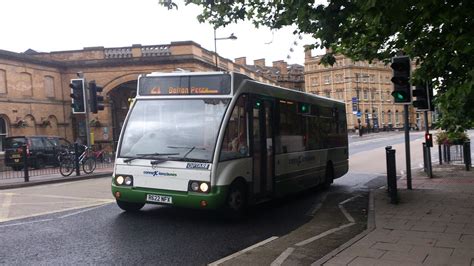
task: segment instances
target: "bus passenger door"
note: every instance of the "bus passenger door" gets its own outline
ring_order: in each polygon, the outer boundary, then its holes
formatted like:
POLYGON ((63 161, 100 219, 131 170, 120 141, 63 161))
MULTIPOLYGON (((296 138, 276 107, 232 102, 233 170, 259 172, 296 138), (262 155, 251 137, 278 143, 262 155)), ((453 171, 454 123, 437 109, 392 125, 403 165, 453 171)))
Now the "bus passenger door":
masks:
POLYGON ((253 97, 252 102, 253 108, 252 106, 251 119, 252 130, 253 164, 253 191, 257 199, 267 197, 272 195, 274 187, 274 152, 273 125, 273 101, 257 97, 253 97))

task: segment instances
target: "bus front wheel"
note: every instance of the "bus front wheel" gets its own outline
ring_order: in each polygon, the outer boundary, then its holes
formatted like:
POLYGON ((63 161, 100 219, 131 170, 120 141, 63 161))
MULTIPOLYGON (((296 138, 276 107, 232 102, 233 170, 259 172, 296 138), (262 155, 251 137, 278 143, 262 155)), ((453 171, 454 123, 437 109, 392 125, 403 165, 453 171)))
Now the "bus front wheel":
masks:
POLYGON ((121 201, 120 200, 116 200, 117 205, 123 210, 125 211, 134 212, 138 211, 146 204, 142 203, 136 203, 121 201))
POLYGON ((247 202, 246 191, 244 182, 238 181, 233 183, 230 187, 226 203, 226 212, 231 216, 235 217, 239 217, 243 215, 245 211, 247 206, 247 202))

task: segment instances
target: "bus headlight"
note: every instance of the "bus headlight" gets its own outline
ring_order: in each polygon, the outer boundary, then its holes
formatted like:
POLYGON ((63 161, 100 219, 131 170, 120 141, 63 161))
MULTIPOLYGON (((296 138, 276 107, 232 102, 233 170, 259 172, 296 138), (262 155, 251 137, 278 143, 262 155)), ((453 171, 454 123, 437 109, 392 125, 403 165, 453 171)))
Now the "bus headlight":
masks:
POLYGON ((121 185, 128 186, 133 186, 133 176, 127 175, 116 175, 115 179, 115 183, 118 185, 123 186, 121 185))
POLYGON ((195 192, 199 190, 199 183, 197 181, 193 181, 192 183, 191 181, 191 190, 195 192))
POLYGON ((209 185, 206 183, 202 183, 201 182, 200 187, 201 192, 203 192, 207 193, 209 189, 209 185))
POLYGON ((123 184, 125 179, 124 178, 123 176, 119 175, 116 177, 116 184, 121 185, 123 184))
POLYGON ((199 181, 192 181, 192 179, 189 183, 188 190, 192 192, 198 192, 205 193, 209 193, 210 189, 210 184, 209 182, 199 181))
POLYGON ((131 176, 126 176, 125 179, 125 185, 130 186, 133 184, 133 180, 131 176))

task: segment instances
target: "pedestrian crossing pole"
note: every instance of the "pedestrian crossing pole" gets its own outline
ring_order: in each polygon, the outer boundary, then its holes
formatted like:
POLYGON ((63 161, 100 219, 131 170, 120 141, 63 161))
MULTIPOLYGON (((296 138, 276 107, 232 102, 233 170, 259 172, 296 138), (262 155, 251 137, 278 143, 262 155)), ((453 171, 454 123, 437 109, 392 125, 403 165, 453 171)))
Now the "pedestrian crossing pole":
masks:
POLYGON ((410 105, 406 104, 404 106, 405 124, 404 128, 405 132, 405 141, 406 161, 407 181, 407 189, 412 189, 412 183, 411 168, 410 147, 409 126, 409 106, 410 105))

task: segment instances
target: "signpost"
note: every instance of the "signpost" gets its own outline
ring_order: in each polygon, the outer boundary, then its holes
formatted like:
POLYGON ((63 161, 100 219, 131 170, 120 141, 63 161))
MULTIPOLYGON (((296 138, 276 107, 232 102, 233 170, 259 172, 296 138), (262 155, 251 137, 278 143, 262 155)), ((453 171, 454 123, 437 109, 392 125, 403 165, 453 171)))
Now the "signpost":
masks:
POLYGON ((357 114, 358 112, 358 98, 356 97, 352 97, 352 110, 353 114, 357 114))

